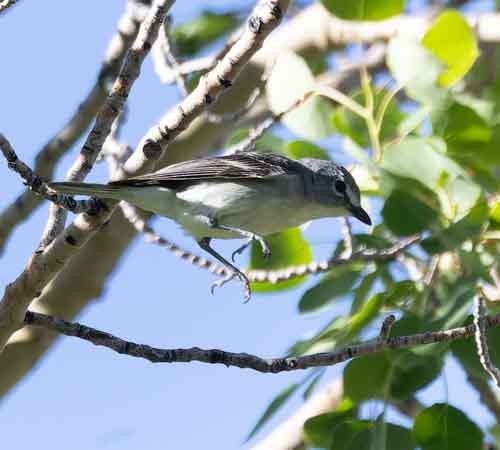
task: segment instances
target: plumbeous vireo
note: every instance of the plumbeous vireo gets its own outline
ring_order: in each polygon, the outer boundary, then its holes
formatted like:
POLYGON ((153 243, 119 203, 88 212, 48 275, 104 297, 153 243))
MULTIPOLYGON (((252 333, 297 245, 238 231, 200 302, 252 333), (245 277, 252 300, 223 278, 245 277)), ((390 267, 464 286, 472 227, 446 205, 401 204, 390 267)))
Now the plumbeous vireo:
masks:
POLYGON ((49 184, 50 188, 59 193, 123 200, 143 209, 174 220, 193 236, 201 247, 228 268, 230 273, 225 279, 215 282, 214 287, 236 277, 244 283, 247 300, 250 295, 249 281, 243 273, 210 246, 211 239, 246 239, 247 243, 232 254, 240 253, 253 239, 259 243, 265 256, 270 257, 270 250, 263 236, 298 226, 313 219, 338 216, 353 216, 366 224, 371 225, 370 217, 360 205, 360 191, 354 179, 347 169, 330 161, 315 159, 293 160, 281 155, 269 153, 245 152, 226 156, 206 158, 178 163, 149 174, 103 184, 63 182, 49 184))

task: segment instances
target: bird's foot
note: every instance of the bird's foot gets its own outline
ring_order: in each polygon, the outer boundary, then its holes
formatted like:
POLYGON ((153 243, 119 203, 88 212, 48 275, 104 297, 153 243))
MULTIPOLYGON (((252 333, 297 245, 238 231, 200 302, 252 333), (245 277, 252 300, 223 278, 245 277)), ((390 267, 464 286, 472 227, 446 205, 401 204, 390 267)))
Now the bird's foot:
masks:
POLYGON ((251 235, 245 243, 245 244, 240 247, 231 254, 231 259, 234 263, 236 255, 240 255, 253 241, 257 241, 260 245, 262 250, 263 257, 266 259, 270 258, 272 254, 269 246, 265 239, 255 234, 251 234, 251 235))
POLYGON ((225 277, 221 279, 214 282, 211 287, 211 292, 213 296, 215 288, 224 286, 228 282, 236 278, 237 278, 243 283, 245 291, 244 302, 246 303, 250 300, 251 296, 251 291, 250 282, 246 276, 246 275, 239 271, 232 271, 225 277))

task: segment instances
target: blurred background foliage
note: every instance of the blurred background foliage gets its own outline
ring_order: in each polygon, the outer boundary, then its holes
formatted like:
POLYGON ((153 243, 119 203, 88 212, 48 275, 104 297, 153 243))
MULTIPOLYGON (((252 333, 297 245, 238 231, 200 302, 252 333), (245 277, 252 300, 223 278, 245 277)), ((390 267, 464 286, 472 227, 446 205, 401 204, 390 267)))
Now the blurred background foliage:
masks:
MULTIPOLYGON (((497 311, 500 292, 498 281, 498 252, 500 248, 500 85, 496 69, 498 50, 481 45, 460 9, 447 8, 446 2, 407 4, 402 0, 322 0, 323 7, 341 19, 356 21, 381 21, 403 13, 411 6, 413 14, 427 14, 426 9, 435 8, 433 18, 424 35, 400 33, 387 42, 385 66, 376 70, 360 69, 357 85, 347 94, 352 102, 338 103, 324 97, 314 97, 283 117, 286 133, 267 132, 256 141, 256 150, 279 152, 293 158, 332 158, 348 165, 361 188, 364 206, 375 218, 373 229, 352 235, 354 250, 385 248, 402 237, 419 234, 422 240, 397 258, 385 262, 351 263, 336 267, 324 275, 298 299, 298 312, 331 315, 329 307, 349 295, 352 304, 346 315, 330 317, 329 323, 310 337, 290 344, 289 355, 302 355, 319 351, 329 351, 368 338, 366 331, 392 312, 399 318, 391 331, 394 336, 455 327, 469 323, 473 296, 479 286, 486 286, 490 311, 497 311), (351 103, 356 102, 362 114, 351 103)), ((450 344, 429 345, 406 350, 388 351, 351 360, 344 368, 344 399, 335 411, 310 418, 304 426, 305 444, 310 447, 339 450, 369 449, 480 450, 498 437, 498 426, 488 429, 448 404, 420 405, 404 426, 384 421, 384 413, 370 421, 359 415, 363 403, 376 399, 395 406, 411 399, 440 375, 445 359, 452 353, 469 375, 488 381, 471 338, 450 344)), ((307 91, 315 88, 318 74, 334 71, 339 53, 347 53, 362 64, 365 47, 354 45, 339 52, 328 53, 311 61, 294 53, 279 54, 266 85, 266 98, 272 113, 280 114, 307 91)), ((252 247, 250 269, 277 269, 312 262, 312 251, 298 228, 271 236, 272 259, 264 260, 258 247, 252 247)), ((192 54, 235 27, 233 14, 215 15, 207 13, 190 23, 179 25, 174 34, 180 53, 192 54)), ((315 368, 302 382, 286 386, 271 403, 248 437, 253 437, 264 423, 294 394, 302 389, 307 399, 325 371, 315 368)), ((307 277, 303 276, 281 283, 254 283, 254 291, 258 294, 297 287, 307 277)), ((488 332, 494 361, 499 362, 500 330, 488 332)), ((248 136, 248 129, 240 129, 226 144, 232 145, 248 136)), ((346 251, 344 242, 339 243, 335 255, 346 251)), ((460 7, 471 2, 449 2, 460 7)))

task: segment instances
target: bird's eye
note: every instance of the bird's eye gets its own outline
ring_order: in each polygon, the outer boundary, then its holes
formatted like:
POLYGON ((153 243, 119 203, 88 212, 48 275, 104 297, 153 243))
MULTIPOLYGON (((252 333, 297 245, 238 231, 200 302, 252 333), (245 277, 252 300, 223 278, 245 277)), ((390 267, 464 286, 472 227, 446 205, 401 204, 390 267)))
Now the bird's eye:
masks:
POLYGON ((346 190, 346 186, 345 182, 344 182, 340 180, 336 180, 334 186, 335 186, 335 190, 340 193, 344 193, 346 190))

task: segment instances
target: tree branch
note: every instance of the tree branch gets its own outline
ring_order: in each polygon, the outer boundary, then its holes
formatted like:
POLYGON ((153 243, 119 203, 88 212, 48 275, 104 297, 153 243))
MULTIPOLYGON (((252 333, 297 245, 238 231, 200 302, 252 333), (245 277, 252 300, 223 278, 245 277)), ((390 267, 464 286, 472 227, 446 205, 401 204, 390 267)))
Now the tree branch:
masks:
MULTIPOLYGON (((139 76, 142 64, 157 38, 167 13, 176 0, 156 0, 152 5, 147 17, 141 26, 136 40, 127 54, 122 67, 116 79, 106 100, 98 112, 92 129, 88 135, 76 160, 69 170, 65 179, 67 181, 83 181, 92 169, 106 139, 110 133, 113 122, 121 113, 133 85, 139 76)), ((56 205, 51 205, 47 225, 42 236, 40 247, 44 248, 52 242, 61 232, 65 224, 67 213, 64 209, 56 205)))
POLYGON ((488 373, 495 383, 498 389, 500 386, 500 371, 493 362, 490 355, 487 341, 486 330, 486 322, 487 318, 486 313, 486 306, 485 301, 481 294, 477 294, 474 299, 474 309, 473 314, 475 329, 474 335, 479 358, 482 365, 486 372, 488 373))
MULTIPOLYGON (((201 79, 197 88, 148 132, 123 168, 127 175, 143 173, 151 169, 160 157, 170 141, 178 135, 196 118, 203 112, 209 103, 216 100, 219 95, 231 85, 244 66, 261 46, 264 40, 279 23, 289 4, 289 0, 261 0, 254 10, 240 39, 233 46, 215 68, 201 79)), ((0 305, 0 349, 3 349, 12 333, 22 326, 24 314, 33 298, 39 295, 45 287, 61 269, 95 234, 110 217, 110 213, 102 209, 95 216, 85 215, 78 215, 74 222, 49 245, 43 252, 32 257, 24 271, 15 281, 7 286, 0 305)), ((108 202, 110 212, 115 208, 117 202, 108 202)))
POLYGON ((0 14, 4 12, 10 7, 14 5, 19 0, 4 0, 0 2, 0 14))
POLYGON ((7 161, 8 167, 19 175, 24 180, 24 184, 28 186, 31 190, 39 195, 53 204, 70 211, 76 214, 84 212, 93 215, 97 213, 102 206, 102 202, 94 197, 87 200, 75 200, 73 196, 54 193, 48 186, 30 167, 20 160, 12 147, 10 143, 4 135, 0 133, 0 150, 7 161))
MULTIPOLYGON (((106 98, 109 90, 121 66, 126 53, 136 36, 146 8, 138 8, 134 0, 128 2, 127 6, 123 15, 119 20, 116 32, 109 44, 95 83, 88 95, 80 104, 75 112, 61 130, 57 132, 39 152, 35 160, 34 172, 45 180, 51 179, 55 167, 60 158, 69 150, 89 125, 106 98)), ((29 190, 16 197, 14 202, 0 213, 0 254, 1 254, 8 238, 17 225, 28 218, 31 213, 42 203, 43 199, 29 190)))
MULTIPOLYGON (((245 353, 236 353, 215 349, 203 349, 196 347, 185 349, 162 349, 121 339, 111 334, 76 323, 34 312, 27 311, 24 321, 25 325, 33 325, 43 327, 71 337, 77 337, 97 345, 106 347, 118 353, 159 363, 201 362, 211 364, 222 364, 228 366, 251 369, 263 373, 278 373, 286 371, 302 370, 314 367, 331 366, 347 361, 356 357, 377 353, 390 349, 399 349, 440 342, 448 342, 473 336, 476 330, 476 325, 464 326, 441 331, 432 331, 405 336, 399 336, 372 340, 347 346, 336 351, 312 354, 303 356, 265 359, 258 356, 245 353)), ((490 317, 486 317, 484 323, 486 329, 500 326, 500 314, 490 317)))

